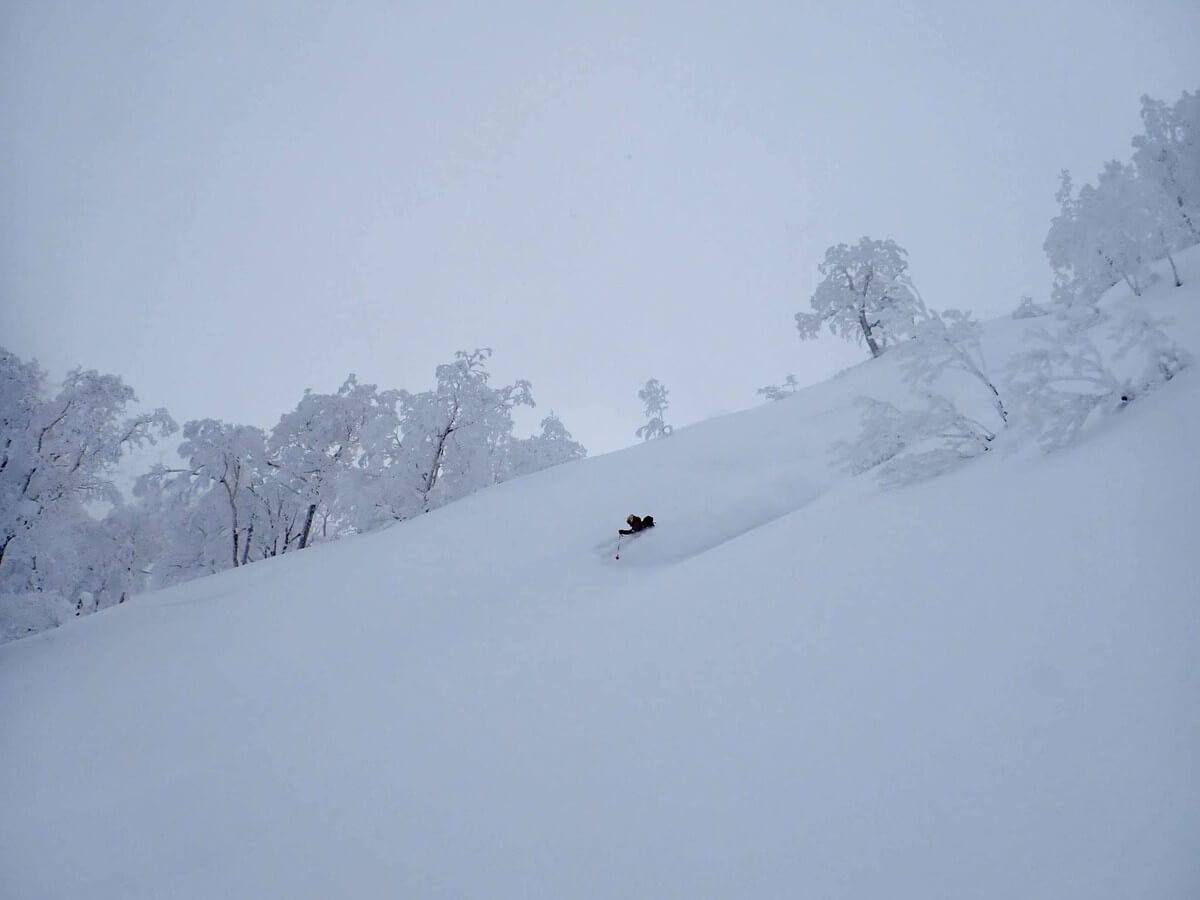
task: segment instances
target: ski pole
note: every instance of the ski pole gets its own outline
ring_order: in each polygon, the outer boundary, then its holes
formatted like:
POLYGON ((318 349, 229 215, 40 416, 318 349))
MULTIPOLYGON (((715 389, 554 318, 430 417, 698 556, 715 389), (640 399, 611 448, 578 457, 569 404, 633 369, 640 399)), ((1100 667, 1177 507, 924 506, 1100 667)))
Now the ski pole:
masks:
POLYGON ((621 538, 622 536, 620 532, 618 534, 618 540, 616 552, 615 559, 619 560, 620 558, 619 552, 620 548, 621 538))

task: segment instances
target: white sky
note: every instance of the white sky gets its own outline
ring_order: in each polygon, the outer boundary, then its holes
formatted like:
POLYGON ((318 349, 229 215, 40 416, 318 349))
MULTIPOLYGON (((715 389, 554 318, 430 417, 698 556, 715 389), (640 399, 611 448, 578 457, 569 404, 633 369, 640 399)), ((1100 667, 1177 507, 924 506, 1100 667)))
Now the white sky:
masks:
POLYGON ((424 390, 456 349, 493 346, 496 380, 531 379, 540 414, 553 408, 593 454, 635 442, 641 383, 657 376, 672 392, 668 420, 678 425, 758 403, 754 389, 794 372, 803 384, 826 377, 865 354, 832 338, 801 344, 791 318, 808 304, 824 247, 868 234, 903 244, 927 302, 995 315, 1010 310, 1022 293, 1045 297, 1051 276, 1041 251, 1060 168, 1090 181, 1105 158, 1127 158, 1142 92, 1168 100, 1200 87, 1200 4, 1186 0, 827 3, 525 3, 61 2, 6 0, 0 11, 0 344, 59 375, 78 364, 125 376, 148 406, 166 405, 179 420, 208 416, 270 427, 308 388, 333 391, 349 371, 382 386, 424 390))

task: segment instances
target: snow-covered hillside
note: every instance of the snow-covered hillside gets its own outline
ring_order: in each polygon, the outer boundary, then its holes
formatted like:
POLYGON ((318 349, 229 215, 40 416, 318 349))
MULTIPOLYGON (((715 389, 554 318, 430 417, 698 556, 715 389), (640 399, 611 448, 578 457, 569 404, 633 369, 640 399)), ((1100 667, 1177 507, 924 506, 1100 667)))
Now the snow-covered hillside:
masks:
MULTIPOLYGON (((1189 370, 1055 454, 997 452, 927 483, 883 493, 869 476, 852 479, 829 466, 828 444, 857 430, 856 395, 898 396, 895 364, 886 356, 780 402, 699 424, 660 441, 509 482, 400 526, 182 585, 0 649, 0 895, 7 898, 526 897, 1175 898, 1200 895, 1200 566, 1195 531, 1200 505, 1200 371, 1189 370), (659 527, 628 542, 614 561, 615 531, 629 512, 654 514, 659 527)), ((1200 352, 1200 250, 1181 257, 1186 287, 1154 286, 1145 301, 1175 318, 1174 334, 1200 352)), ((984 339, 992 362, 1011 353, 1028 321, 989 322, 984 339)))

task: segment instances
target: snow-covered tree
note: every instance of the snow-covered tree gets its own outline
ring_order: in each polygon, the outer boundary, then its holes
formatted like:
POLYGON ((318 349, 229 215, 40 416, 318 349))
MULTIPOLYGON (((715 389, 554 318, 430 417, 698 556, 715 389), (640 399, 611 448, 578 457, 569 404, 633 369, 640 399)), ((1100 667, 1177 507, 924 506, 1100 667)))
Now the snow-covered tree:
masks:
POLYGON ((636 435, 646 441, 667 436, 673 432, 673 426, 664 423, 665 412, 668 407, 668 390, 656 379, 652 378, 648 380, 637 394, 643 403, 647 422, 636 430, 636 435))
POLYGON ((112 473, 126 450, 143 445, 176 428, 166 411, 129 415, 126 409, 137 401, 132 389, 117 377, 79 368, 69 373, 56 393, 46 397, 44 372, 34 363, 27 363, 0 348, 0 628, 8 638, 57 623, 63 610, 73 612, 82 593, 91 592, 94 603, 104 604, 131 587, 98 572, 104 564, 94 538, 105 530, 98 516, 102 509, 118 507, 122 500, 112 481, 112 473))
POLYGON ((781 400, 791 396, 795 393, 799 386, 797 381, 794 375, 789 373, 781 385, 769 385, 759 388, 756 393, 772 401, 781 400))
POLYGON ((269 461, 276 477, 263 487, 276 497, 264 503, 272 519, 285 523, 284 547, 309 543, 303 538, 320 522, 322 539, 351 530, 362 532, 427 512, 481 488, 586 454, 555 415, 542 420, 542 434, 521 440, 513 435, 513 412, 518 406, 534 406, 531 387, 524 379, 499 388, 491 384, 487 363, 493 351, 486 348, 457 352, 454 361, 437 367, 435 388, 424 392, 380 391, 372 385, 359 385, 352 375, 334 395, 307 393, 296 410, 284 417, 271 436, 269 461), (302 505, 299 517, 292 508, 296 500, 302 505))
POLYGON ((256 538, 263 539, 261 500, 264 484, 272 477, 267 462, 266 434, 259 428, 206 419, 186 422, 178 453, 186 465, 174 469, 158 465, 140 479, 135 491, 149 512, 163 523, 163 550, 155 570, 155 582, 161 586, 244 565, 262 556, 254 552, 256 538))
POLYGON ((1075 194, 1069 173, 1063 171, 1056 199, 1060 209, 1043 244, 1055 274, 1054 299, 1066 305, 1094 303, 1107 288, 1122 281, 1138 296, 1150 280, 1152 262, 1164 258, 1169 262, 1176 286, 1182 282, 1172 252, 1200 241, 1200 94, 1185 94, 1173 105, 1142 97, 1143 134, 1134 137, 1133 164, 1110 161, 1104 167, 1094 185, 1085 185, 1075 194))
POLYGON ((584 446, 575 440, 557 416, 553 412, 541 421, 541 433, 527 438, 515 440, 510 447, 509 471, 512 477, 518 477, 567 462, 583 458, 587 455, 584 446))
POLYGON ((1141 114, 1145 132, 1133 138, 1134 162, 1143 177, 1156 183, 1162 190, 1170 216, 1178 225, 1177 230, 1170 230, 1176 248, 1200 242, 1200 91, 1194 93, 1186 92, 1172 106, 1143 95, 1141 114))
POLYGON ((491 386, 487 363, 492 354, 490 347, 469 351, 458 351, 454 362, 436 368, 437 386, 433 391, 415 395, 404 393, 401 398, 403 439, 400 448, 409 451, 408 460, 416 465, 416 492, 421 510, 427 511, 504 479, 505 455, 512 439, 512 411, 516 406, 534 406, 529 382, 521 379, 511 385, 495 388, 491 386))
POLYGON ((147 588, 153 567, 161 554, 162 538, 159 522, 148 516, 140 506, 123 502, 112 508, 102 520, 85 522, 77 535, 76 550, 85 551, 77 555, 82 562, 75 599, 75 615, 81 615, 118 604, 147 588))
POLYGON ((374 424, 380 418, 391 428, 396 421, 394 407, 399 392, 379 392, 374 385, 361 385, 351 374, 337 392, 326 395, 307 390, 295 409, 283 415, 269 436, 259 428, 205 420, 186 423, 179 452, 186 464, 178 468, 157 467, 141 479, 136 492, 151 515, 165 523, 163 549, 156 571, 156 581, 164 585, 306 548, 318 538, 330 539, 353 530, 358 469, 363 463, 362 435, 382 433, 374 424))
POLYGON ((492 350, 485 348, 457 352, 454 361, 437 367, 435 388, 419 393, 397 391, 395 419, 377 418, 364 437, 359 479, 357 520, 360 530, 418 515, 513 476, 509 455, 515 443, 512 412, 517 406, 534 406, 530 382, 521 379, 508 386, 492 387, 487 366, 492 350))
POLYGON ((996 412, 1000 428, 1007 424, 1008 414, 999 391, 988 373, 980 339, 980 325, 969 312, 949 309, 941 312, 930 310, 922 314, 915 328, 913 338, 904 344, 904 355, 901 364, 910 385, 920 388, 929 388, 949 370, 966 374, 985 390, 988 401, 996 412))
POLYGON ((295 410, 284 415, 272 431, 268 444, 268 459, 277 483, 304 508, 297 538, 297 550, 307 547, 313 539, 313 528, 319 511, 327 529, 332 522, 335 529, 347 527, 347 510, 338 509, 338 493, 348 485, 350 473, 362 457, 361 440, 364 433, 374 434, 378 431, 369 427, 373 421, 380 420, 389 425, 395 421, 394 406, 401 392, 389 391, 380 393, 374 385, 360 385, 352 373, 335 394, 320 394, 307 390, 295 410))
POLYGON ((1096 186, 1084 185, 1075 197, 1069 173, 1063 171, 1056 199, 1060 207, 1043 244, 1055 275, 1054 298, 1065 305, 1095 303, 1108 288, 1122 281, 1139 297, 1149 281, 1151 263, 1169 252, 1170 242, 1162 216, 1165 200, 1160 190, 1139 176, 1132 166, 1110 161, 1099 175, 1096 186))
POLYGON ((801 339, 815 338, 825 326, 834 334, 867 345, 873 358, 880 356, 890 343, 911 333, 912 326, 923 305, 908 275, 907 252, 891 240, 875 240, 863 236, 856 246, 841 244, 828 248, 819 269, 822 279, 811 299, 812 313, 798 312, 795 317, 801 339))

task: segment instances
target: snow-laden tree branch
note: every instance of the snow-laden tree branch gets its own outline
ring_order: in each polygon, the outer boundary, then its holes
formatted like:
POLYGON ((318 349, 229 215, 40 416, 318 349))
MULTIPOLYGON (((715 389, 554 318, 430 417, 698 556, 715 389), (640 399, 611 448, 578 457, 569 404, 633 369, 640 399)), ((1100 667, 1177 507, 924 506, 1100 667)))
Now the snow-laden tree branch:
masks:
POLYGON ((1046 451, 1060 449, 1075 440, 1091 418, 1116 413, 1143 394, 1168 381, 1190 364, 1190 355, 1164 332, 1165 320, 1154 317, 1140 300, 1126 300, 1113 311, 1097 311, 1097 317, 1082 327, 1064 312, 1048 325, 1032 328, 1027 335, 1028 348, 1009 361, 1006 384, 1013 398, 1019 433, 1033 439, 1046 451))
POLYGON ((949 309, 940 313, 922 308, 914 319, 912 338, 896 346, 904 380, 921 404, 904 410, 892 403, 871 398, 859 398, 857 402, 863 410, 861 434, 852 442, 839 442, 832 447, 836 463, 854 475, 877 468, 879 480, 888 488, 935 476, 986 452, 1001 430, 1008 425, 1009 413, 1001 394, 988 373, 980 340, 980 325, 967 313, 949 309), (934 389, 951 372, 967 376, 980 390, 994 413, 994 424, 988 426, 961 412, 951 397, 934 389))

